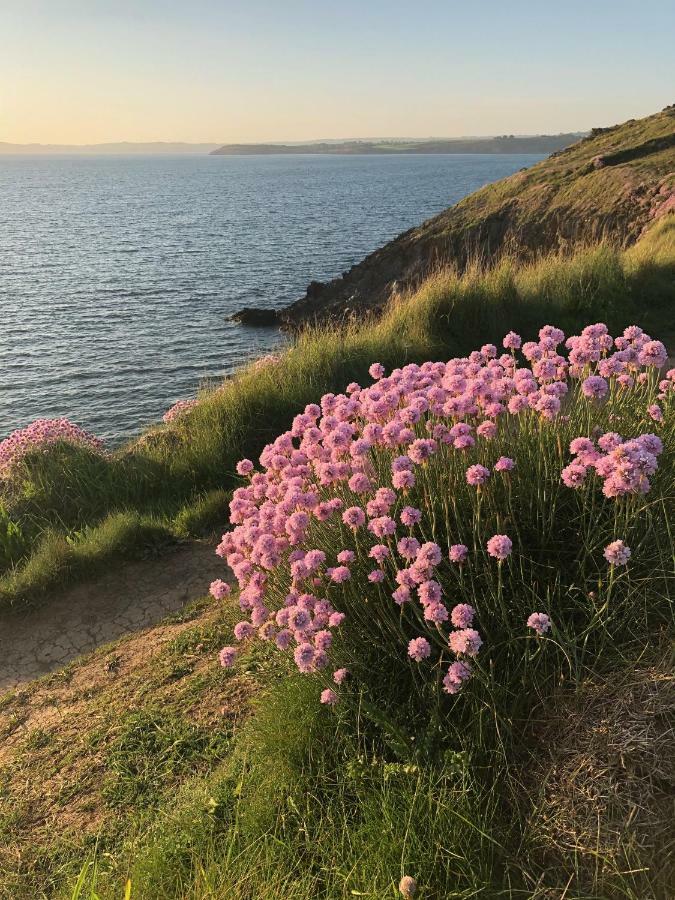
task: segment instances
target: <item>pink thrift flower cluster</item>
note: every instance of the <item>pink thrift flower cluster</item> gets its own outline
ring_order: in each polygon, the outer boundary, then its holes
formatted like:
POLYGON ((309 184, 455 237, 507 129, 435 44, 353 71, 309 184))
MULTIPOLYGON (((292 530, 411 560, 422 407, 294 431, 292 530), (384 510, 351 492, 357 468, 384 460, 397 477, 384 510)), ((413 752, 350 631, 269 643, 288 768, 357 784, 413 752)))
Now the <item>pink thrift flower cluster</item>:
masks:
POLYGON ((606 560, 613 566, 626 566, 631 555, 631 549, 621 540, 616 540, 605 547, 603 554, 606 560))
POLYGON ((576 459, 562 470, 561 477, 565 485, 572 488, 580 488, 585 482, 589 471, 594 472, 602 479, 604 496, 614 498, 631 494, 646 494, 650 488, 649 478, 657 471, 658 457, 664 448, 659 436, 649 433, 627 440, 612 431, 598 437, 596 443, 589 438, 581 437, 572 440, 569 450, 576 459))
MULTIPOLYGON (((504 340, 505 354, 489 343, 465 357, 403 366, 387 374, 381 363, 370 365, 371 385, 350 384, 344 394, 328 393, 295 417, 290 428, 262 450, 259 469, 249 460, 241 460, 236 472, 248 481, 235 490, 229 509, 233 530, 225 534, 216 552, 229 564, 239 584, 239 603, 245 618, 233 629, 238 642, 257 636, 291 655, 300 673, 325 673, 339 665, 321 700, 329 706, 338 701, 346 661, 353 673, 358 664, 345 639, 335 640, 347 614, 357 621, 387 614, 392 634, 401 629, 401 657, 447 667, 443 690, 455 695, 469 679, 484 640, 472 623, 477 613, 471 605, 447 603, 443 584, 451 563, 459 580, 471 554, 461 542, 442 547, 430 540, 436 516, 431 507, 442 493, 464 492, 476 504, 512 483, 506 474, 518 470, 518 460, 497 454, 501 438, 531 421, 539 428, 554 427, 565 403, 593 404, 633 382, 664 361, 663 346, 634 326, 615 341, 600 323, 565 341, 564 333, 551 325, 540 329, 538 341, 524 342, 512 332, 504 340), (465 475, 451 484, 437 480, 454 459, 465 475)), ((574 447, 576 469, 562 478, 576 486, 591 466, 615 492, 643 490, 661 447, 653 434, 629 441, 605 435, 574 447)), ((497 563, 500 580, 515 546, 508 534, 493 534, 483 546, 497 563)), ((551 624, 545 613, 536 613, 527 622, 540 635, 547 631, 551 624)))
POLYGON ((215 579, 210 586, 210 593, 215 599, 220 600, 230 595, 231 591, 231 586, 222 580, 220 579, 215 579))
POLYGON ((549 631, 551 627, 551 619, 546 613, 535 612, 530 615, 527 620, 527 626, 536 632, 537 636, 541 637, 549 631))
POLYGON ((38 419, 25 428, 16 430, 0 443, 0 477, 9 477, 17 464, 28 454, 35 451, 47 451, 49 447, 62 442, 79 445, 99 453, 103 451, 102 441, 66 419, 38 419))
POLYGON ((163 422, 168 424, 180 418, 196 406, 199 401, 195 398, 187 400, 179 400, 163 414, 163 422))

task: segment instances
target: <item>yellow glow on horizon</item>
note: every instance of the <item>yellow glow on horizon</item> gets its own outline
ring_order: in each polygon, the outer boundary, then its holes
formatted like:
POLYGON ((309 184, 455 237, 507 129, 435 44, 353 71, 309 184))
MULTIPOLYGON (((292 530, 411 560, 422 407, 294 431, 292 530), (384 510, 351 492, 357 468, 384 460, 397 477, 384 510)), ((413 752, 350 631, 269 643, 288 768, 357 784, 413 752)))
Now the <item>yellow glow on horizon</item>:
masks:
MULTIPOLYGON (((627 10, 625 22, 614 1, 611 7, 612 34, 601 6, 609 7, 609 0, 585 8, 583 31, 576 13, 522 0, 509 4, 486 0, 480 11, 454 0, 423 0, 415 10, 404 0, 345 0, 339 5, 305 0, 193 0, 189 3, 160 0, 2 0, 0 7, 0 142, 78 144, 120 141, 254 142, 315 140, 323 138, 452 136, 568 132, 646 115, 666 105, 675 70, 672 58, 644 49, 650 65, 638 65, 636 33, 649 29, 647 12, 638 20, 627 10), (616 41, 630 42, 634 66, 624 66, 616 41)), ((665 0, 642 0, 668 16, 665 0)))

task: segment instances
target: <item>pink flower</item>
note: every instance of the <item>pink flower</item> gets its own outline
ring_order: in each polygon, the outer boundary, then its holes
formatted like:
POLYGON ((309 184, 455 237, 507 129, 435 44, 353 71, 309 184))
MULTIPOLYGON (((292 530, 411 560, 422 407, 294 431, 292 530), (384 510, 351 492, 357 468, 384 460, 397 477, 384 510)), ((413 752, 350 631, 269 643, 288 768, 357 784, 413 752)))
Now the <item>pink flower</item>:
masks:
POLYGON ((454 627, 462 629, 468 628, 472 624, 475 611, 471 605, 463 603, 462 604, 458 604, 451 610, 451 622, 454 627))
MULTIPOLYGON (((441 548, 432 540, 454 528, 455 539, 472 524, 461 519, 461 508, 453 500, 457 469, 476 490, 489 480, 493 456, 477 463, 476 452, 494 438, 505 453, 519 442, 522 430, 542 429, 542 439, 559 447, 572 422, 588 419, 588 437, 578 437, 569 445, 573 455, 559 477, 570 487, 598 483, 607 499, 647 493, 664 445, 654 433, 625 437, 600 426, 624 420, 628 430, 631 410, 661 419, 675 392, 675 370, 660 380, 658 394, 649 387, 660 378, 645 367, 659 365, 666 351, 638 328, 627 329, 615 342, 601 322, 568 339, 552 325, 540 329, 538 342, 523 342, 514 332, 504 338, 505 353, 488 344, 467 356, 446 361, 404 364, 386 376, 382 364, 374 363, 369 388, 351 383, 344 393, 327 393, 293 418, 290 428, 262 448, 259 469, 249 460, 241 460, 236 471, 243 477, 230 502, 231 529, 216 548, 238 581, 239 604, 247 619, 234 626, 236 640, 257 637, 293 654, 300 672, 316 673, 326 669, 343 616, 325 596, 338 597, 359 615, 400 619, 400 637, 407 622, 420 622, 419 639, 403 638, 411 659, 428 659, 438 633, 458 656, 443 678, 443 690, 456 695, 471 675, 467 661, 481 652, 483 638, 474 627, 476 615, 470 603, 443 604, 443 594, 454 578, 442 567, 441 548), (381 609, 386 594, 406 610, 381 609), (435 489, 426 476, 432 468, 442 479, 435 489), (601 410, 582 399, 611 402, 601 410), (355 583, 355 591, 344 591, 349 578, 355 583)), ((48 451, 50 444, 76 435, 68 425, 33 425, 20 441, 16 436, 0 443, 0 480, 7 478, 7 461, 21 452, 48 451)), ((501 563, 514 552, 512 541, 506 534, 494 534, 487 542, 486 553, 501 563)), ((525 631, 541 637, 553 630, 546 613, 531 613, 525 631)), ((621 540, 605 548, 607 563, 625 566, 631 552, 621 540)), ((468 547, 455 543, 446 551, 452 563, 462 565, 468 560, 468 547)), ((515 468, 513 458, 495 456, 494 471, 507 475, 515 468)), ((489 521, 510 522, 487 496, 489 521)), ((220 578, 210 588, 215 598, 226 596, 230 587, 220 578)), ((222 659, 234 660, 234 648, 224 648, 222 659)), ((344 636, 347 651, 356 632, 344 636)), ((332 687, 340 683, 339 668, 333 675, 332 687)))
POLYGON ((307 673, 313 670, 316 655, 316 651, 313 645, 307 642, 303 642, 298 645, 294 652, 294 660, 300 672, 307 673))
POLYGON ((336 685, 341 685, 345 680, 348 676, 349 672, 346 668, 338 668, 333 674, 333 680, 336 685))
POLYGON ((288 610, 287 622, 290 628, 296 631, 300 631, 308 627, 311 621, 311 617, 309 611, 299 606, 291 606, 288 610))
POLYGON ((648 341, 641 349, 639 353, 638 360, 639 364, 643 366, 652 366, 658 368, 662 367, 667 360, 668 356, 665 346, 659 341, 648 341))
POLYGON ((17 465, 29 454, 36 451, 45 451, 51 446, 57 444, 70 444, 85 448, 99 455, 103 450, 103 445, 100 440, 66 419, 37 419, 27 427, 14 431, 5 439, 0 442, 0 477, 10 476, 17 465))
POLYGON ((512 541, 508 536, 498 534, 490 538, 487 543, 487 550, 489 555, 501 561, 507 558, 512 553, 512 541))
POLYGON ((569 446, 570 453, 574 455, 591 453, 595 452, 595 446, 590 439, 583 437, 579 437, 572 440, 569 446))
POLYGON ((326 651, 331 648, 332 640, 332 633, 326 629, 322 629, 314 634, 314 644, 317 650, 326 651))
POLYGON ((366 518, 364 511, 359 506, 352 506, 345 510, 342 516, 342 520, 344 524, 353 529, 358 528, 365 524, 366 518))
POLYGON ((449 638, 449 645, 451 650, 458 655, 464 655, 474 657, 477 655, 483 642, 478 632, 472 628, 465 628, 460 630, 451 632, 449 638))
POLYGON ((372 547, 369 552, 369 557, 373 559, 380 565, 390 556, 390 550, 386 545, 378 544, 372 547))
POLYGON ((380 538, 393 535, 396 529, 396 522, 390 517, 386 516, 382 516, 371 520, 368 524, 368 530, 377 537, 380 538))
POLYGON ((487 481, 490 475, 490 471, 485 467, 479 464, 476 464, 469 467, 466 471, 466 480, 469 485, 476 486, 481 486, 487 481))
POLYGON ((410 589, 406 585, 401 585, 397 588, 396 588, 392 594, 392 597, 397 604, 397 605, 401 606, 405 603, 410 601, 411 597, 410 589))
POLYGON ((406 491, 414 487, 416 480, 414 473, 408 470, 405 470, 394 473, 392 480, 393 487, 399 490, 406 491))
POLYGON ((655 421, 660 424, 664 421, 664 417, 663 412, 661 408, 658 404, 653 404, 649 406, 647 411, 650 417, 655 421))
POLYGON ((504 338, 502 344, 505 349, 520 349, 522 342, 522 338, 516 332, 510 331, 504 338))
POLYGON ((434 567, 440 564, 442 557, 442 553, 440 547, 435 542, 425 542, 420 548, 417 554, 416 561, 421 565, 427 567, 434 567))
POLYGON ((471 669, 466 663, 459 661, 451 663, 443 680, 444 691, 449 694, 453 695, 458 693, 462 688, 464 684, 471 676, 471 669))
POLYGON ((453 544, 449 550, 449 557, 452 562, 460 564, 464 563, 468 557, 468 547, 463 544, 453 544))
POLYGON ((404 559, 411 560, 415 559, 420 548, 420 543, 415 537, 402 537, 397 544, 397 549, 399 553, 404 559))
POLYGON ((338 701, 338 696, 334 690, 328 688, 323 690, 320 696, 320 703, 327 705, 335 705, 338 701))
POLYGON ((491 421, 485 421, 478 426, 476 430, 477 435, 486 439, 493 439, 497 434, 497 427, 495 423, 491 421))
POLYGON ((229 667, 233 665, 237 655, 237 649, 228 645, 227 647, 222 648, 219 654, 219 660, 222 667, 229 667))
POLYGON ((275 642, 277 647, 281 650, 287 650, 291 643, 293 639, 293 635, 291 631, 287 629, 283 629, 276 634, 275 642))
POLYGON ((621 566, 626 565, 631 555, 631 549, 621 540, 616 540, 608 545, 603 552, 605 558, 612 566, 621 566))
POLYGON ((354 551, 348 550, 342 550, 337 555, 337 561, 343 565, 347 565, 355 560, 355 555, 354 551))
POLYGON ((399 882, 399 891, 403 897, 403 900, 413 900, 415 894, 416 894, 418 885, 416 880, 412 876, 404 875, 399 882))
POLYGON ((605 397, 608 391, 608 384, 606 380, 600 376, 588 376, 582 383, 581 388, 584 395, 590 399, 601 399, 605 397))
POLYGON ((511 471, 515 468, 515 464, 514 460, 508 457, 501 456, 497 461, 494 467, 495 471, 502 472, 506 472, 511 471))
POLYGON ((442 603, 436 602, 431 602, 426 605, 424 609, 424 619, 435 624, 440 624, 448 620, 449 615, 446 607, 442 603))
POLYGON ((168 424, 181 417, 195 407, 198 402, 196 398, 186 400, 179 400, 168 410, 163 414, 163 421, 168 424))
POLYGON ((330 576, 331 581, 337 584, 342 584, 351 578, 351 572, 347 566, 338 566, 333 569, 330 576))
POLYGON ((551 626, 551 619, 547 614, 536 612, 530 615, 527 620, 527 627, 534 629, 538 636, 542 636, 550 630, 551 626))
POLYGON ((562 470, 561 477, 563 482, 567 487, 574 488, 578 488, 583 485, 587 472, 586 467, 575 461, 570 464, 562 470))
POLYGON ((406 526, 411 527, 420 522, 422 517, 420 510, 414 508, 406 505, 401 512, 400 517, 401 523, 406 526))
POLYGON ((432 439, 416 439, 410 446, 408 450, 408 456, 414 463, 421 464, 427 461, 437 450, 437 442, 432 439))
POLYGON ((231 593, 231 586, 220 579, 215 579, 210 586, 210 594, 217 600, 223 599, 231 593))
POLYGON ((421 583, 418 588, 418 595, 422 604, 432 604, 440 602, 442 593, 441 585, 436 580, 428 580, 421 583))
POLYGON ((239 641, 245 640, 250 637, 255 633, 255 628, 249 621, 241 621, 234 626, 234 636, 239 641))
POLYGON ((372 486, 370 480, 364 473, 358 472, 350 477, 348 483, 350 489, 355 493, 367 493, 372 490, 372 486))
POLYGON ((429 643, 424 637, 420 637, 411 640, 408 645, 408 656, 418 662, 429 657, 431 653, 431 648, 429 643))

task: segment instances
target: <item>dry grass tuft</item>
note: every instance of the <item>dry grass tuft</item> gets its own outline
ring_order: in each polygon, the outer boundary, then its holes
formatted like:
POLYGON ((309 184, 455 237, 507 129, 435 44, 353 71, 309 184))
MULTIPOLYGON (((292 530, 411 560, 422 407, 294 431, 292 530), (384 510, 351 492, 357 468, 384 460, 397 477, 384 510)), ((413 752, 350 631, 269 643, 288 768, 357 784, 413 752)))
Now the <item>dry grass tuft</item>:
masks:
POLYGON ((594 896, 667 897, 675 882, 675 830, 675 677, 670 666, 660 665, 583 686, 570 702, 557 707, 555 719, 544 727, 540 743, 547 748, 533 774, 540 787, 539 801, 529 824, 541 852, 552 867, 565 870, 565 881, 576 882, 576 890, 593 891, 594 896))

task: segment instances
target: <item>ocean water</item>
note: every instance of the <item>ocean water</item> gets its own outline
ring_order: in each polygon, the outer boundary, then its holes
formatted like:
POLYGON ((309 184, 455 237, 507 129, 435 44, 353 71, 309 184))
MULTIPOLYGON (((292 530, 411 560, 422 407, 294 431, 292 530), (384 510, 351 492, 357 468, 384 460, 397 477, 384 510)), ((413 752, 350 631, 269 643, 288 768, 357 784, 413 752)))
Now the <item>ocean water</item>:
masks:
POLYGON ((114 445, 154 421, 177 399, 193 396, 203 381, 224 376, 244 361, 273 349, 282 339, 276 330, 247 328, 228 322, 226 317, 245 304, 279 308, 302 296, 309 281, 334 277, 394 236, 421 222, 480 187, 540 160, 538 155, 411 156, 125 157, 0 157, 0 438, 39 417, 66 416, 114 445))

